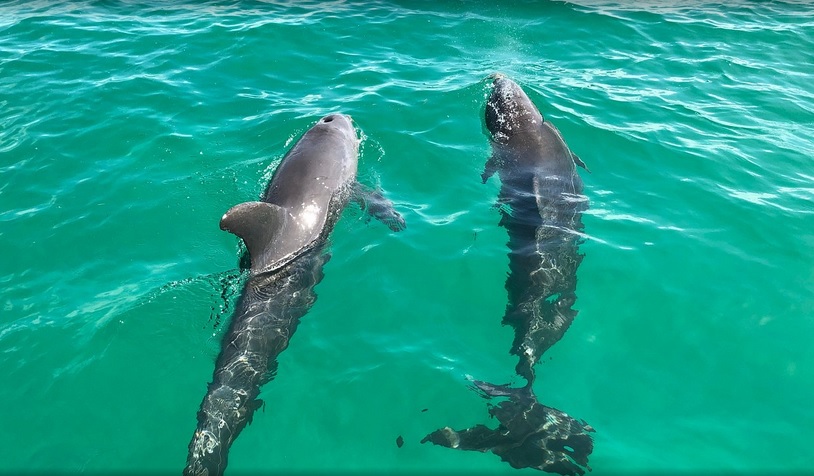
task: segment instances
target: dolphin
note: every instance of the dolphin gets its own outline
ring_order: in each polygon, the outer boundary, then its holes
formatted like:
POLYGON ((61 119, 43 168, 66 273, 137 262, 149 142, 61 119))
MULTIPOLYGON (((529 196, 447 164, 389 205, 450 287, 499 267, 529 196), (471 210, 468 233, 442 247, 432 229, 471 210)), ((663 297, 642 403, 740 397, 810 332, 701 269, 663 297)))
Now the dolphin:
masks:
POLYGON ((576 299, 576 271, 583 257, 578 250, 583 228, 581 214, 587 207, 587 199, 583 194, 583 183, 575 167, 585 165, 568 147, 557 128, 542 115, 520 86, 505 76, 496 73, 485 109, 485 122, 490 135, 492 153, 481 176, 484 183, 497 172, 501 185, 498 200, 501 216, 500 225, 508 231, 509 273, 505 285, 509 298, 502 323, 513 326, 515 333, 511 354, 518 357, 516 373, 527 381, 523 389, 474 381, 475 388, 486 397, 509 397, 506 401, 491 407, 489 413, 499 421, 499 427, 493 430, 483 425, 460 431, 445 427, 426 436, 422 441, 459 449, 493 452, 516 468, 529 467, 566 475, 583 474, 593 446, 590 426, 556 409, 540 404, 533 393, 534 367, 544 352, 561 339, 577 315, 572 307, 576 299))
POLYGON ((501 184, 498 200, 502 215, 500 225, 507 229, 509 237, 509 275, 506 282, 508 302, 503 322, 515 328, 515 338, 511 352, 520 358, 515 371, 530 383, 534 380, 533 368, 545 351, 561 339, 578 313, 572 309, 576 299, 576 271, 584 256, 578 252, 578 246, 583 240, 581 214, 587 207, 587 199, 583 194, 583 183, 576 169, 577 165, 587 169, 581 159, 572 153, 554 124, 544 118, 520 86, 505 76, 496 75, 485 112, 486 125, 491 134, 492 154, 481 177, 484 183, 497 171, 501 184))
POLYGON ((390 202, 379 193, 356 182, 359 140, 350 116, 332 113, 322 118, 301 137, 282 159, 260 201, 240 203, 226 212, 220 220, 220 228, 241 237, 246 246, 250 260, 249 274, 228 329, 224 335, 211 382, 197 414, 197 426, 189 446, 185 475, 222 475, 226 467, 229 448, 263 402, 258 397, 261 386, 272 379, 277 369, 277 356, 286 349, 300 319, 316 300, 314 288, 323 278, 322 268, 329 256, 323 252, 330 233, 344 208, 351 199, 359 202, 368 213, 387 224, 392 231, 400 231, 406 223, 390 202))

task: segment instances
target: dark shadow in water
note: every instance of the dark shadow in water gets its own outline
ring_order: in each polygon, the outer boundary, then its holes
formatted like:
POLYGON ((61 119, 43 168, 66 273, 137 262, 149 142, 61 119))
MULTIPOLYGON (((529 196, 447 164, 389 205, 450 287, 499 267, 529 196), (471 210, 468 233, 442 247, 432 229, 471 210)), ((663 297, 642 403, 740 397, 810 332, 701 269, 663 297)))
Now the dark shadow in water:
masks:
POLYGON ((475 381, 474 385, 486 398, 509 397, 496 405, 489 405, 489 416, 498 420, 498 426, 492 429, 480 424, 464 430, 457 430, 447 427, 435 431, 424 438, 421 443, 429 442, 451 448, 484 452, 490 451, 515 468, 531 468, 566 475, 583 475, 588 467, 588 458, 594 447, 589 433, 595 430, 585 422, 577 420, 558 410, 541 404, 529 388, 513 388, 475 381))

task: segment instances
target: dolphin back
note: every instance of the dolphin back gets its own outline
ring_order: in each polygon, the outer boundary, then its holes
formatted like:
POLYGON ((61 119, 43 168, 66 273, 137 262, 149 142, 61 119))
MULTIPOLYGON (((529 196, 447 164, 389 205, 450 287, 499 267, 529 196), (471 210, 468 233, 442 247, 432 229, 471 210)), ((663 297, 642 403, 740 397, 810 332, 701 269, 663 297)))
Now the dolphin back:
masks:
POLYGON ((275 204, 266 202, 255 201, 241 203, 233 207, 222 216, 220 223, 221 229, 231 232, 243 240, 248 250, 251 261, 251 270, 254 275, 278 269, 295 258, 304 251, 308 249, 310 244, 314 242, 314 237, 310 234, 299 233, 290 229, 294 220, 290 218, 290 213, 285 208, 275 204))
POLYGON ((261 200, 237 204, 225 213, 220 222, 220 228, 239 236, 247 246, 251 260, 251 270, 253 275, 275 271, 315 246, 328 235, 349 198, 356 175, 358 156, 358 138, 349 116, 332 114, 322 118, 304 134, 285 156, 275 172, 261 200))

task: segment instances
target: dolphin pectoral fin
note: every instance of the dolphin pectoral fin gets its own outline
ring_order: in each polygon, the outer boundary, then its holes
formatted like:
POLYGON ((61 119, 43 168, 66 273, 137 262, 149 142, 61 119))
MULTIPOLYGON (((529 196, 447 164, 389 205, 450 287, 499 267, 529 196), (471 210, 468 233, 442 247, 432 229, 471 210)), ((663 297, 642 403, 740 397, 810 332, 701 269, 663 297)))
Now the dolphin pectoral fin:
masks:
POLYGON ((588 172, 591 173, 591 171, 581 159, 581 158, 572 152, 571 154, 573 159, 576 164, 584 169, 588 172))
POLYGON ((492 155, 487 161, 485 165, 483 173, 481 175, 482 183, 486 183, 487 180, 497 171, 498 165, 498 160, 495 155, 492 155))
POLYGON ((243 239, 249 252, 252 270, 263 269, 267 263, 264 262, 265 251, 275 236, 279 235, 286 223, 287 213, 285 209, 277 205, 266 202, 246 202, 236 205, 226 212, 221 219, 220 224, 221 229, 232 233, 243 239))
POLYGON ((406 222, 399 212, 395 209, 394 205, 390 200, 383 196, 379 190, 374 190, 365 186, 358 182, 355 182, 353 188, 353 198, 359 205, 362 210, 366 211, 369 217, 373 217, 385 224, 393 231, 400 231, 406 228, 406 222))

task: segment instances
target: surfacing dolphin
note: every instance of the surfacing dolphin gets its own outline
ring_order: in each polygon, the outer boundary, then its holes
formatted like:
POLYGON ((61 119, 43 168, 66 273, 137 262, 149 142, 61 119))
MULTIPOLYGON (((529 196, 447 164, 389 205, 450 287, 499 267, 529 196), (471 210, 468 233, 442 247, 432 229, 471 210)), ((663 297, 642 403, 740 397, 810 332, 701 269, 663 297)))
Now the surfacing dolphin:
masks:
POLYGON ((592 428, 560 411, 540 404, 533 392, 534 366, 546 350, 562 338, 578 313, 572 307, 576 299, 576 271, 583 257, 578 251, 582 229, 581 214, 587 207, 587 198, 582 194, 583 184, 576 170, 576 164, 585 167, 581 160, 570 151, 556 127, 544 118, 522 89, 510 79, 498 74, 493 76, 492 90, 485 109, 485 120, 493 152, 481 177, 484 183, 497 172, 501 182, 498 202, 501 209, 500 225, 506 228, 509 236, 509 273, 506 283, 508 302, 503 321, 514 328, 515 336, 511 351, 519 360, 515 371, 527 381, 524 388, 514 388, 475 381, 475 387, 486 397, 509 397, 488 411, 500 423, 497 429, 491 429, 483 425, 459 431, 446 427, 430 434, 422 440, 453 448, 493 452, 516 468, 532 468, 566 475, 583 474, 594 445, 589 434, 592 428))
POLYGON ((260 201, 241 203, 231 208, 221 219, 219 227, 242 238, 248 250, 251 262, 249 276, 223 341, 211 382, 197 414, 198 424, 189 446, 185 475, 221 475, 226 467, 229 448, 263 402, 257 398, 261 387, 275 375, 278 355, 286 349, 299 321, 317 299, 313 288, 322 280, 322 268, 328 257, 323 252, 328 237, 343 209, 351 198, 358 200, 368 212, 397 232, 405 227, 404 219, 381 194, 367 189, 356 182, 359 140, 349 115, 332 114, 324 117, 308 130, 281 161, 260 201))

